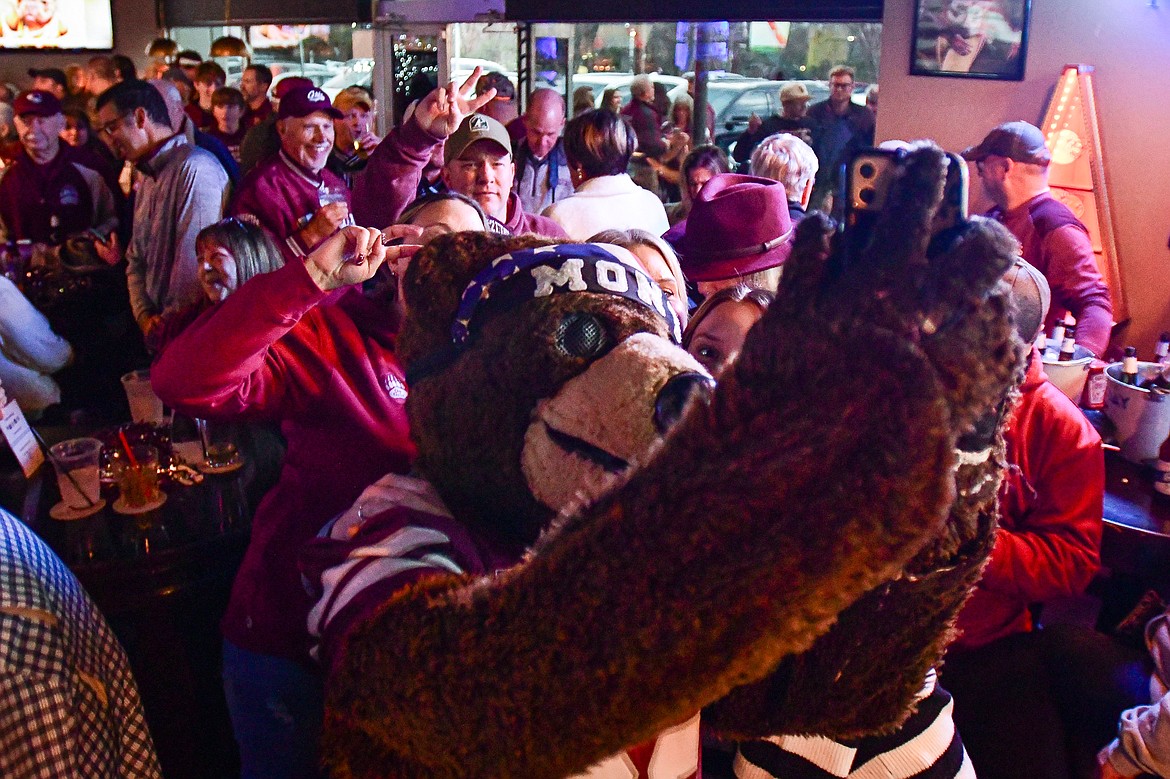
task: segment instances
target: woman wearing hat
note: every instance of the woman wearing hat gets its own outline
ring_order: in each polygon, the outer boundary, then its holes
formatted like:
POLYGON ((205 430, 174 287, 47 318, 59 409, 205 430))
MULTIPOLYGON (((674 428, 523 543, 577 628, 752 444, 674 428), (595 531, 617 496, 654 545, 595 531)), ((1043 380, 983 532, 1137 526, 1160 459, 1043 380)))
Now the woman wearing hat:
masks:
POLYGON ((773 292, 777 289, 783 264, 791 252, 794 229, 788 209, 786 192, 782 184, 774 180, 734 174, 720 174, 710 179, 699 192, 686 219, 668 231, 664 237, 677 250, 686 279, 696 284, 699 292, 705 296, 723 288, 742 283, 773 292))

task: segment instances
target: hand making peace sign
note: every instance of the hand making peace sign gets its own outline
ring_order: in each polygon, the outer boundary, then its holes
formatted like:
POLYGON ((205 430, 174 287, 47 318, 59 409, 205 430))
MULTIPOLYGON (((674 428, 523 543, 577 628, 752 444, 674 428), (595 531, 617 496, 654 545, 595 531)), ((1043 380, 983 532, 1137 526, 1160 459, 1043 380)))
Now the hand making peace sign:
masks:
POLYGON ((496 93, 494 87, 472 98, 469 97, 483 70, 478 65, 462 84, 457 88, 453 80, 445 86, 437 87, 419 102, 415 109, 413 117, 423 129, 440 138, 445 138, 455 131, 467 115, 474 113, 493 99, 496 93))

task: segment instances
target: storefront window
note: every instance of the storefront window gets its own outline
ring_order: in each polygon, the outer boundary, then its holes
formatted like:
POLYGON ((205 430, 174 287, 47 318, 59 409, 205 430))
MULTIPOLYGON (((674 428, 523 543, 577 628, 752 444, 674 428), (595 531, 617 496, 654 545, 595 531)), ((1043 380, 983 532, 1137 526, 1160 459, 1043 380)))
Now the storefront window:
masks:
MULTIPOLYGON (((226 34, 241 38, 252 48, 252 62, 268 65, 277 80, 290 76, 307 77, 332 96, 345 87, 356 84, 369 87, 373 67, 373 31, 370 25, 274 25, 195 27, 173 28, 169 33, 182 49, 192 49, 206 56, 214 40, 226 34)), ((228 74, 228 85, 236 84, 247 62, 240 58, 216 58, 228 74)))
MULTIPOLYGON (((881 24, 871 23, 799 23, 759 21, 726 24, 726 53, 725 72, 750 78, 827 79, 829 70, 840 63, 853 66, 858 82, 876 82, 879 64, 881 24)), ((625 24, 537 24, 532 27, 536 41, 546 38, 567 39, 571 44, 567 55, 569 69, 575 74, 657 72, 678 77, 694 68, 694 30, 686 23, 664 22, 625 24)), ((452 73, 460 69, 454 65, 455 58, 466 61, 480 59, 514 77, 516 69, 516 36, 514 24, 456 24, 449 27, 449 53, 453 60, 452 73)))

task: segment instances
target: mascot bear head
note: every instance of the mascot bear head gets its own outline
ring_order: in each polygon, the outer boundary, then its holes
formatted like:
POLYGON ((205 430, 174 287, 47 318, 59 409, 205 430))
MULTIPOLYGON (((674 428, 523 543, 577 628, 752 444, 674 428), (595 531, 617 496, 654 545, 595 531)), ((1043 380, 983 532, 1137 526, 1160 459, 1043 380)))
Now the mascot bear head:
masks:
POLYGON ((477 524, 515 544, 528 547, 557 512, 578 498, 595 497, 613 478, 644 457, 679 416, 689 396, 709 394, 711 379, 693 358, 677 346, 681 328, 663 294, 626 249, 605 245, 554 245, 532 237, 504 238, 488 234, 466 233, 436 239, 413 259, 403 284, 409 314, 398 344, 411 388, 407 407, 420 455, 418 465, 461 521, 477 524))

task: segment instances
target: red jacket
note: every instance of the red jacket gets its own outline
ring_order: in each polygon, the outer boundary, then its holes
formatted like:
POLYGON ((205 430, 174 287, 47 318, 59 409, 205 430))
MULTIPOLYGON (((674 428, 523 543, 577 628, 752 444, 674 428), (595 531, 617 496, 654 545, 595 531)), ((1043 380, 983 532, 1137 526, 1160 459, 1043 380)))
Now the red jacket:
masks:
POLYGON ((168 346, 152 369, 152 383, 160 397, 183 413, 199 417, 251 417, 279 422, 289 445, 277 485, 263 498, 254 518, 251 541, 235 583, 223 623, 223 635, 238 646, 262 654, 308 659, 307 615, 311 604, 295 565, 298 552, 328 520, 350 506, 364 488, 389 471, 406 473, 414 456, 405 410, 406 381, 394 353, 397 320, 386 307, 363 296, 357 287, 323 294, 310 278, 302 262, 292 262, 277 270, 254 278, 189 326, 168 346))
POLYGON ((1047 379, 1038 356, 1034 351, 1022 389, 1023 396, 1013 415, 1006 434, 1008 469, 1001 492, 1000 521, 996 544, 978 587, 958 617, 961 635, 954 645, 960 648, 974 648, 1011 634, 1033 629, 1029 604, 1082 592, 1099 567, 1104 485, 1104 463, 1100 437, 1077 407, 1047 379))

